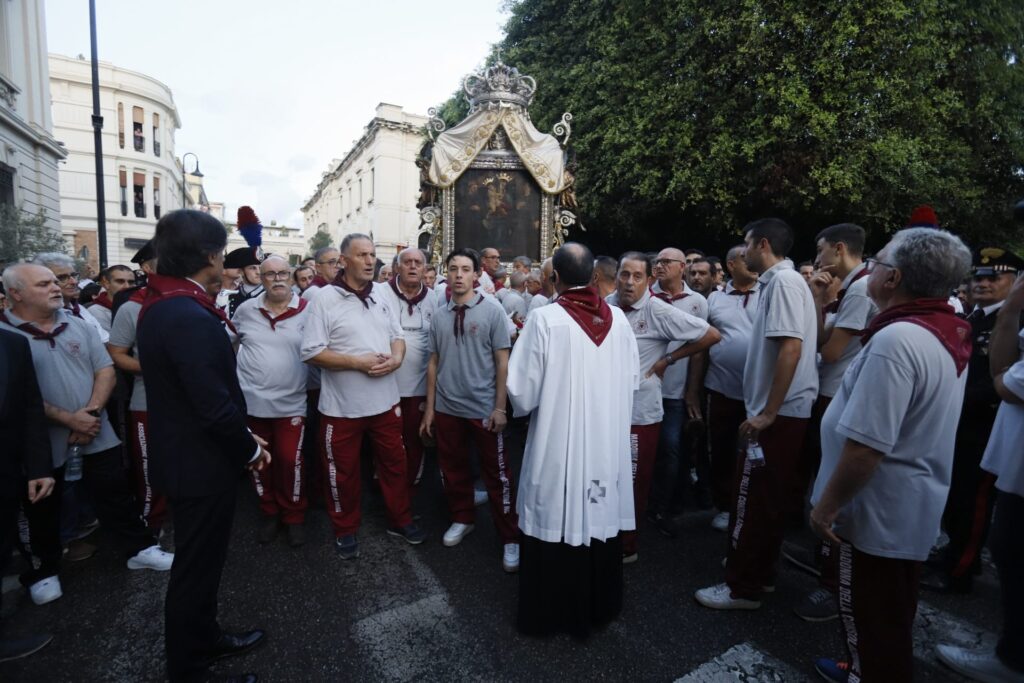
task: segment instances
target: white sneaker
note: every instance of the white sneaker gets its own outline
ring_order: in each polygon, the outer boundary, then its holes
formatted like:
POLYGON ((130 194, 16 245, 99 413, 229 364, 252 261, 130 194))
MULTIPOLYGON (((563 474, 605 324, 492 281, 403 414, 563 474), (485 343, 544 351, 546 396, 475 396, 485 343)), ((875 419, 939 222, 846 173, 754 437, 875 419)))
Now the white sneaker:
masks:
POLYGON ((945 644, 941 644, 936 647, 936 654, 939 660, 955 671, 971 679, 984 683, 1010 683, 1021 680, 1020 674, 1011 669, 1000 661, 993 649, 979 650, 970 650, 957 646, 945 644))
POLYGON ((62 589, 58 576, 52 576, 43 579, 31 585, 29 590, 32 601, 37 605, 43 605, 56 600, 62 597, 62 589))
POLYGON ((718 512, 713 518, 710 525, 712 529, 722 532, 727 532, 728 530, 730 519, 730 513, 726 512, 718 512))
POLYGON ((487 491, 482 491, 478 489, 474 489, 474 506, 481 506, 486 504, 489 500, 487 491))
POLYGON ((474 524, 453 523, 445 533, 443 537, 443 545, 450 547, 456 546, 470 533, 476 528, 474 524))
POLYGON ((153 545, 141 551, 127 561, 127 567, 130 569, 150 569, 158 571, 170 571, 175 556, 160 549, 159 545, 153 545))
POLYGON ((520 558, 520 546, 516 543, 508 543, 504 545, 504 549, 502 565, 505 572, 514 573, 518 571, 520 558))
POLYGON ((694 595, 697 602, 706 607, 722 610, 754 610, 759 609, 761 605, 760 601, 737 598, 732 597, 730 588, 725 582, 717 585, 697 590, 694 595))

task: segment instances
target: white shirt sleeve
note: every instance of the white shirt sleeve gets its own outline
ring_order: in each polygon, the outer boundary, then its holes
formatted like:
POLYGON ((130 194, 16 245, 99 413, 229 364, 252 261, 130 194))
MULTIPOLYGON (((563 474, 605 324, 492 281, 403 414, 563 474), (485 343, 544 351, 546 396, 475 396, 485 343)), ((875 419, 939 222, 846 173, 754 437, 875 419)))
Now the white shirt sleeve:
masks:
POLYGON ((105 344, 109 342, 109 334, 102 326, 92 313, 85 307, 79 307, 80 314, 83 320, 89 323, 91 327, 95 330, 101 343, 105 344))
POLYGON ((836 428, 837 432, 846 437, 886 454, 891 453, 897 441, 901 427, 912 399, 915 387, 915 376, 909 365, 899 360, 900 351, 889 337, 877 336, 863 359, 861 369, 836 428))
POLYGON ((309 314, 306 321, 300 355, 304 362, 316 356, 328 347, 330 342, 331 323, 329 312, 323 302, 328 298, 324 296, 317 296, 309 306, 309 314))
POLYGON ((511 353, 506 384, 507 393, 513 407, 515 416, 526 416, 538 407, 540 398, 546 362, 545 351, 547 344, 548 329, 545 320, 541 317, 535 316, 527 320, 511 353))

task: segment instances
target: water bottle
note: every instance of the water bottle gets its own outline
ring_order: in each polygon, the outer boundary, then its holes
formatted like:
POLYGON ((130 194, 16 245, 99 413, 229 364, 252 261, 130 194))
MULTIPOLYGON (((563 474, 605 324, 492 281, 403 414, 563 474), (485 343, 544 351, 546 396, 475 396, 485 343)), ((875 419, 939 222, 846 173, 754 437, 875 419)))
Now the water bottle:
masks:
POLYGON ((64 480, 68 482, 79 481, 82 477, 83 464, 80 444, 70 444, 67 453, 66 467, 65 471, 64 480))
POLYGON ((756 439, 753 439, 748 442, 747 449, 747 459, 750 463, 751 468, 759 468, 764 466, 765 460, 763 450, 756 439))

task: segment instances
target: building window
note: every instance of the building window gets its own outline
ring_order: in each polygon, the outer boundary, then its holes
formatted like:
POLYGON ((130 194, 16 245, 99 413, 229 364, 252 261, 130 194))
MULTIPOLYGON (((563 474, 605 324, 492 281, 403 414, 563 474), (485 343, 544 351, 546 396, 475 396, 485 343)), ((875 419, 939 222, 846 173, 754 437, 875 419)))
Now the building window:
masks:
POLYGON ((160 219, 161 215, 160 180, 160 177, 154 174, 153 183, 153 196, 154 218, 160 219))
POLYGON ((144 198, 145 188, 145 172, 134 171, 133 176, 133 187, 134 209, 135 216, 141 218, 146 218, 146 207, 144 198))
POLYGON ((153 147, 155 156, 159 157, 161 154, 161 146, 159 132, 160 121, 158 113, 153 113, 153 147))
POLYGON ((136 152, 145 152, 145 139, 143 127, 144 123, 144 115, 142 107, 133 107, 133 126, 134 148, 136 152))
POLYGON ((125 142, 125 132, 124 109, 123 103, 119 102, 117 105, 117 113, 118 133, 119 147, 124 150, 125 142))
POLYGON ((4 164, 0 163, 0 206, 14 206, 14 169, 4 164))
POLYGON ((361 176, 358 181, 358 187, 359 207, 362 207, 364 203, 363 186, 363 180, 361 176))
POLYGON ((128 216, 127 188, 127 172, 124 167, 120 167, 119 172, 120 198, 120 210, 122 216, 128 216))
POLYGON ((374 199, 375 195, 375 169, 371 167, 370 171, 369 190, 369 198, 368 203, 372 203, 374 199))

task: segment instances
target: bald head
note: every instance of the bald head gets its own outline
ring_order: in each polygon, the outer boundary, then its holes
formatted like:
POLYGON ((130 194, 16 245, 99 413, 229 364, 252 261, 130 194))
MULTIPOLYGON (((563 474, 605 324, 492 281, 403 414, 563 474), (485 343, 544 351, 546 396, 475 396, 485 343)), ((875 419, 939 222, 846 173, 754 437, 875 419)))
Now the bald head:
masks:
POLYGON ((418 292, 424 283, 426 263, 426 257, 423 251, 415 247, 410 247, 403 250, 398 254, 395 272, 398 286, 407 290, 411 293, 418 292))
POLYGON ((279 255, 270 255, 259 265, 259 273, 260 281, 266 292, 266 298, 269 303, 279 305, 291 300, 293 294, 290 284, 291 273, 288 261, 279 255))
POLYGON ((7 267, 3 273, 3 282, 7 297, 16 315, 23 318, 49 317, 64 305, 61 289, 52 270, 44 266, 36 264, 16 264, 7 267))
POLYGON ((560 292, 572 287, 585 286, 589 284, 593 273, 594 259, 592 252, 584 245, 573 242, 568 242, 555 252, 551 260, 553 271, 558 272, 556 287, 560 292))

